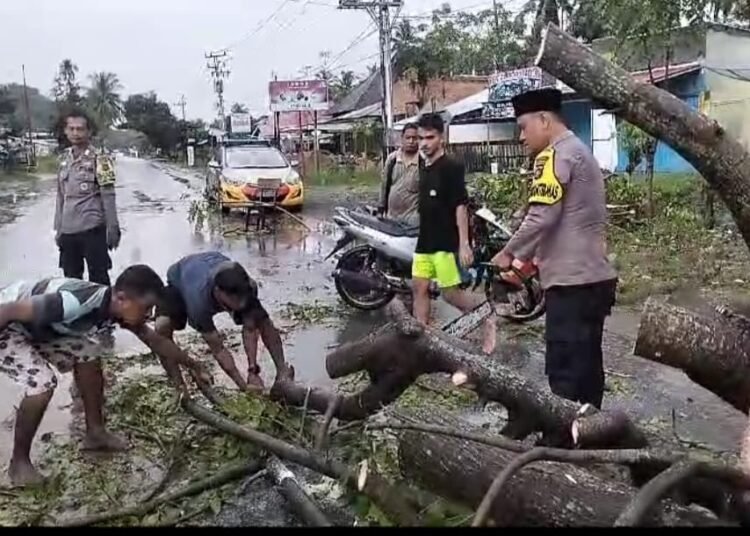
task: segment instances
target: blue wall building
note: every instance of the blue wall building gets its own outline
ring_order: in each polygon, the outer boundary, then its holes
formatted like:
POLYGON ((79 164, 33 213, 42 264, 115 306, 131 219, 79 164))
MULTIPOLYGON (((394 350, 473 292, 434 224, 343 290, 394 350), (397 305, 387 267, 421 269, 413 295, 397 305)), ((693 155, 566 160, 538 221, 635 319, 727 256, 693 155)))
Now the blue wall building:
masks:
MULTIPOLYGON (((591 147, 593 147, 592 116, 593 107, 590 100, 579 100, 575 95, 571 95, 569 99, 563 103, 563 115, 570 129, 591 147)), ((695 109, 699 107, 701 94, 706 90, 705 80, 702 70, 698 69, 677 76, 657 85, 673 94, 695 109)), ((659 173, 691 173, 695 172, 693 167, 666 143, 659 140, 655 160, 655 171, 659 173)), ((628 163, 627 153, 618 146, 617 172, 624 172, 628 163)))

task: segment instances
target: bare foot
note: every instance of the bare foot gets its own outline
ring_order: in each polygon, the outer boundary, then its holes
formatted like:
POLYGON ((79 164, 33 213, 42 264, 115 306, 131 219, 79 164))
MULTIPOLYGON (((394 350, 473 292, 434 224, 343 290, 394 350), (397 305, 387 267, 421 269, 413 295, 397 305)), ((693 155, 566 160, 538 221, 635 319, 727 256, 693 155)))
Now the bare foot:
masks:
POLYGON ((295 374, 295 370, 293 366, 288 364, 280 370, 278 370, 276 375, 275 382, 284 381, 294 381, 295 374))
POLYGON ((19 461, 11 460, 8 470, 8 474, 12 484, 15 487, 32 487, 40 485, 44 482, 44 478, 36 469, 29 460, 19 461))
POLYGON ((253 374, 248 374, 247 381, 246 392, 263 392, 264 386, 263 382, 259 375, 253 374))
POLYGON ((496 324, 494 318, 485 322, 483 332, 483 343, 482 348, 483 352, 487 355, 491 355, 494 351, 496 347, 497 337, 497 329, 496 324))
POLYGON ((89 432, 84 439, 83 444, 83 450, 117 452, 127 450, 128 446, 126 441, 106 431, 101 431, 99 432, 89 432))

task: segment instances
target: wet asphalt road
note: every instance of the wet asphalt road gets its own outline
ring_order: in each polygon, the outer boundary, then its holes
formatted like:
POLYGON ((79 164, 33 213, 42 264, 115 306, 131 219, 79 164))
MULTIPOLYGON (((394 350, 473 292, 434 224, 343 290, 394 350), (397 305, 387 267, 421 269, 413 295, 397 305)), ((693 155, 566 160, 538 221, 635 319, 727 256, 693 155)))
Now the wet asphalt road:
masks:
MULTIPOLYGON (((336 239, 335 227, 327 220, 333 207, 346 192, 308 188, 306 206, 301 216, 312 230, 296 225, 284 225, 271 235, 244 234, 239 218, 209 218, 198 226, 187 217, 193 200, 200 199, 202 183, 198 175, 136 159, 122 158, 117 161, 118 181, 118 204, 123 232, 122 246, 113 254, 113 279, 131 263, 147 263, 164 277, 170 264, 187 253, 217 249, 243 264, 261 284, 261 297, 272 316, 285 328, 278 315, 287 303, 305 304, 316 301, 340 307, 330 276, 334 261, 323 261, 336 239)), ((638 311, 618 309, 609 321, 604 341, 609 390, 605 398, 605 407, 618 406, 641 420, 651 420, 658 429, 672 433, 671 416, 674 409, 679 436, 727 451, 736 451, 746 417, 687 379, 681 372, 632 356, 633 341, 638 320, 638 311)), ((48 177, 38 180, 0 181, 0 286, 22 278, 32 279, 57 274, 58 252, 53 240, 54 180, 48 177)), ((286 352, 301 381, 321 386, 328 383, 323 357, 332 346, 360 337, 385 320, 379 313, 365 314, 342 308, 333 325, 297 327, 285 339, 286 352)), ((39 432, 68 435, 71 423, 70 375, 64 375, 39 432)), ((9 455, 15 404, 20 400, 21 391, 6 378, 0 375, 0 462, 3 466, 9 455)), ((511 364, 541 383, 546 383, 543 374, 543 347, 540 337, 526 343, 529 351, 518 356, 511 364)), ((142 353, 146 349, 129 334, 118 331, 115 343, 119 355, 142 353)), ((271 381, 274 368, 265 350, 260 358, 265 381, 271 381)), ((497 418, 495 413, 469 415, 477 424, 497 418)), ((441 304, 439 316, 444 319, 456 314, 441 304)), ((216 324, 227 329, 233 325, 226 314, 216 324)), ((43 446, 36 441, 35 451, 43 446)), ((505 331, 501 326, 501 342, 505 331)))
MULTIPOLYGON (((199 226, 189 220, 190 203, 201 197, 201 176, 169 167, 170 176, 159 166, 147 161, 125 157, 117 161, 118 182, 117 187, 118 210, 123 233, 121 246, 112 254, 113 268, 110 273, 113 280, 126 267, 135 263, 147 263, 164 277, 169 266, 183 255, 199 251, 220 250, 244 265, 260 285, 260 298, 281 328, 288 327, 278 315, 287 303, 304 304, 315 302, 339 305, 330 277, 334 261, 323 261, 335 242, 335 228, 326 219, 337 196, 328 191, 310 191, 302 216, 312 232, 297 224, 284 223, 272 235, 244 234, 242 217, 208 218, 199 226)), ((54 178, 47 177, 39 180, 0 181, 0 208, 6 223, 0 223, 0 286, 19 279, 35 279, 58 274, 58 254, 52 230, 54 206, 54 178)), ((381 315, 344 311, 336 325, 298 327, 285 340, 286 353, 302 381, 320 385, 328 383, 323 360, 327 350, 343 341, 357 338, 382 321, 381 315)), ((72 375, 60 375, 61 382, 39 431, 67 434, 71 421, 69 385, 72 375)), ((22 392, 6 378, 0 375, 0 455, 5 460, 10 446, 14 409, 22 392)), ((119 330, 116 336, 117 355, 141 354, 146 348, 129 333, 119 330)), ((266 383, 272 380, 275 368, 264 348, 260 362, 266 383)), ((234 325, 227 314, 216 318, 219 328, 230 328, 234 325)), ((238 352, 237 361, 241 371, 246 365, 238 352)))

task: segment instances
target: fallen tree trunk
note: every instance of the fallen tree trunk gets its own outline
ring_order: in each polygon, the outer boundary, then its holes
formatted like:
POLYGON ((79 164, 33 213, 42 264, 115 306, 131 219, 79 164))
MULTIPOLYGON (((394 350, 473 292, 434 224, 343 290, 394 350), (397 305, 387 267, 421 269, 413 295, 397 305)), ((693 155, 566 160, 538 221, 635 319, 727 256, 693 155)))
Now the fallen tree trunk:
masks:
POLYGON ((292 472, 276 457, 272 457, 267 464, 268 473, 279 488, 281 494, 291 506, 293 510, 306 525, 312 527, 328 527, 333 525, 321 511, 315 503, 307 494, 297 480, 292 472))
MULTIPOLYGON (((636 494, 636 489, 621 482, 605 479, 583 468, 546 462, 525 466, 504 483, 503 493, 490 503, 489 515, 497 525, 550 526, 612 526, 636 494)), ((445 497, 475 508, 479 505, 496 475, 516 459, 517 453, 456 438, 415 431, 405 431, 398 441, 399 462, 402 473, 422 486, 445 497)), ((655 507, 647 522, 654 525, 696 525, 707 526, 728 524, 703 511, 694 510, 666 501, 655 507)), ((419 414, 413 419, 467 431, 457 420, 443 415, 419 414)))
POLYGON ((544 32, 536 64, 582 94, 608 108, 614 109, 618 115, 657 138, 666 142, 695 167, 718 193, 729 209, 746 243, 750 246, 750 153, 732 136, 728 136, 716 121, 690 108, 688 104, 664 90, 650 84, 638 82, 626 71, 598 55, 553 24, 549 24, 544 32))
MULTIPOLYGON (((523 349, 510 345, 502 346, 500 359, 479 354, 464 343, 438 330, 420 325, 409 313, 401 301, 395 300, 387 308, 392 322, 364 339, 341 346, 327 357, 326 366, 330 377, 337 378, 364 370, 369 374, 371 382, 361 393, 344 399, 334 415, 340 420, 359 420, 392 402, 421 375, 440 372, 451 374, 455 385, 472 389, 482 399, 496 401, 508 410, 509 422, 503 432, 506 436, 521 439, 536 431, 557 439, 563 444, 573 446, 572 426, 582 416, 579 404, 559 397, 511 368, 503 365, 503 361, 517 358, 523 349)), ((598 415, 597 426, 581 426, 577 432, 575 444, 592 447, 618 446, 639 447, 646 443, 645 438, 624 414, 604 412, 598 415)), ((278 397, 293 405, 300 405, 307 396, 309 406, 322 413, 331 405, 333 394, 313 390, 308 397, 306 387, 288 383, 280 383, 271 390, 278 397)))
POLYGON ((721 313, 709 304, 683 300, 678 303, 672 303, 650 297, 644 307, 634 351, 638 356, 683 370, 691 380, 713 392, 739 410, 746 413, 750 407, 750 322, 743 315, 735 315, 727 312, 721 313))
POLYGON ((397 523, 404 526, 413 526, 417 524, 418 515, 411 502, 393 486, 374 471, 368 471, 366 463, 357 470, 351 470, 340 462, 325 458, 317 454, 267 435, 253 429, 242 426, 219 414, 204 407, 190 399, 183 399, 181 403, 184 410, 203 423, 252 443, 281 458, 306 467, 331 478, 336 479, 354 491, 366 495, 376 503, 387 515, 392 516, 397 523))

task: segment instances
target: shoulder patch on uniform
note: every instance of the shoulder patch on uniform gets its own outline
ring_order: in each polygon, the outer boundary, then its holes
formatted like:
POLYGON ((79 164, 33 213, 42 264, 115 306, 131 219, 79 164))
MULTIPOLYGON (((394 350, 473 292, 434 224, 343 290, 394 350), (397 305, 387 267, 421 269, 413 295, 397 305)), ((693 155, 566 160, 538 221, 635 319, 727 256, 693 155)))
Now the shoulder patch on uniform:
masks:
POLYGON ((114 165, 112 160, 109 156, 101 155, 96 156, 96 178, 100 186, 105 186, 114 185, 116 178, 115 179, 114 165))
POLYGON ((554 172, 554 165, 555 151, 551 147, 538 154, 534 163, 534 171, 535 177, 530 187, 529 203, 552 205, 557 203, 562 200, 563 194, 563 188, 554 172))

